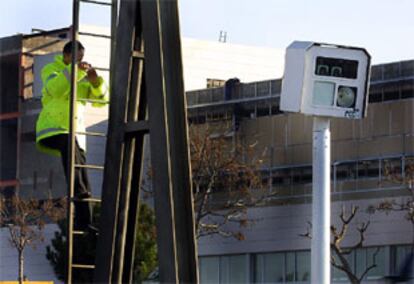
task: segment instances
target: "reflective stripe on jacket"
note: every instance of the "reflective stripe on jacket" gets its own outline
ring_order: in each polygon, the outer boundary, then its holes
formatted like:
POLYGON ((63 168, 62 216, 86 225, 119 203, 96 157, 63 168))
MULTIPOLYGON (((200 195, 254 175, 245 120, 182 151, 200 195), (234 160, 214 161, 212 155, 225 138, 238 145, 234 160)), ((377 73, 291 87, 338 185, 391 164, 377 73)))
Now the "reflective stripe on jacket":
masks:
MULTIPOLYGON (((43 84, 42 95, 42 110, 38 118, 36 125, 36 144, 38 149, 49 154, 60 155, 58 151, 47 147, 41 143, 42 139, 61 134, 69 134, 70 82, 71 64, 67 65, 63 62, 63 56, 58 54, 53 62, 46 65, 41 72, 41 77, 43 84)), ((86 78, 87 73, 82 70, 78 70, 77 75, 77 98, 86 99, 102 100, 102 103, 93 103, 92 106, 97 107, 105 106, 105 102, 108 101, 107 87, 102 77, 98 77, 99 83, 99 87, 94 87, 86 78)), ((80 132, 85 131, 84 120, 84 109, 85 102, 76 102, 74 113, 75 121, 75 131, 80 132)), ((78 137, 78 142, 81 148, 86 149, 85 136, 78 137)))

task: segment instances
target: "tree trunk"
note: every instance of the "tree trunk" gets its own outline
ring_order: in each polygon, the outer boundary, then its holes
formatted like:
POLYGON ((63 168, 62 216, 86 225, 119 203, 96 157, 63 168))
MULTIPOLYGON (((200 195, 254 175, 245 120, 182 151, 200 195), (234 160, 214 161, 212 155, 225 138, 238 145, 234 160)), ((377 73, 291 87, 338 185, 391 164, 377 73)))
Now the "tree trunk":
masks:
POLYGON ((19 276, 18 277, 19 284, 23 284, 24 272, 24 259, 23 250, 19 250, 18 253, 19 268, 18 273, 19 276))

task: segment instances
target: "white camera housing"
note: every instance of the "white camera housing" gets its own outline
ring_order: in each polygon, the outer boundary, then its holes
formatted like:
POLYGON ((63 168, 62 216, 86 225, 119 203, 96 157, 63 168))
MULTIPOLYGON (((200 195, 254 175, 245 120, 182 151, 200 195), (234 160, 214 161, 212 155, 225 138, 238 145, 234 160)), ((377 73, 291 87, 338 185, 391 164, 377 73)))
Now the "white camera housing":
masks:
POLYGON ((282 88, 280 105, 280 109, 284 111, 304 113, 310 115, 359 119, 366 116, 368 97, 368 93, 370 70, 370 56, 366 50, 362 48, 344 46, 311 42, 295 41, 286 49, 286 55, 284 76, 282 82, 282 88))

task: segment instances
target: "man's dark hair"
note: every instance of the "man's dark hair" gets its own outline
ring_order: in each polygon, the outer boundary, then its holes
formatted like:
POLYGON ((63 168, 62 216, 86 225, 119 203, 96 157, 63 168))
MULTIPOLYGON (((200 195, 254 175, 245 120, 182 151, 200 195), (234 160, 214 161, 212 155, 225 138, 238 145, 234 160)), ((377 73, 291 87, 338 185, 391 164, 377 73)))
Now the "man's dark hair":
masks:
MULTIPOLYGON (((66 43, 63 49, 63 53, 68 54, 72 53, 72 49, 74 42, 75 41, 68 41, 70 42, 66 43)), ((79 50, 85 50, 84 46, 80 43, 82 42, 76 41, 77 47, 79 52, 79 50)))

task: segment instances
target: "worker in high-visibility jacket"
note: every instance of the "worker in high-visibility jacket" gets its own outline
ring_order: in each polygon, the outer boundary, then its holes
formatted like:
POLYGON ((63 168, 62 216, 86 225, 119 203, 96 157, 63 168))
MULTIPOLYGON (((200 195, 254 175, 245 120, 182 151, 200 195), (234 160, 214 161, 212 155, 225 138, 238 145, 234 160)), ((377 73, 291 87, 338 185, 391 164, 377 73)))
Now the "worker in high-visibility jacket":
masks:
MULTIPOLYGON (((61 157, 63 166, 68 181, 69 151, 68 147, 70 138, 69 135, 70 111, 72 45, 77 44, 78 53, 77 60, 78 70, 76 75, 77 85, 77 99, 88 99, 93 100, 92 106, 98 107, 104 106, 108 99, 107 88, 103 79, 90 64, 82 61, 85 49, 81 43, 71 41, 64 46, 62 55, 57 55, 52 63, 45 65, 41 72, 41 78, 43 83, 42 94, 42 109, 36 124, 36 142, 37 148, 43 152, 61 157)), ((74 193, 76 198, 82 199, 91 197, 91 190, 87 175, 86 168, 75 167, 74 175, 75 183, 74 193)), ((78 200, 75 204, 75 229, 86 229, 91 228, 92 216, 89 203, 78 200)), ((85 101, 80 100, 76 102, 74 110, 74 119, 75 117, 74 130, 76 132, 85 132, 84 119, 84 111, 85 101)), ((75 164, 85 164, 85 159, 86 139, 85 135, 76 135, 75 156, 75 164)))

